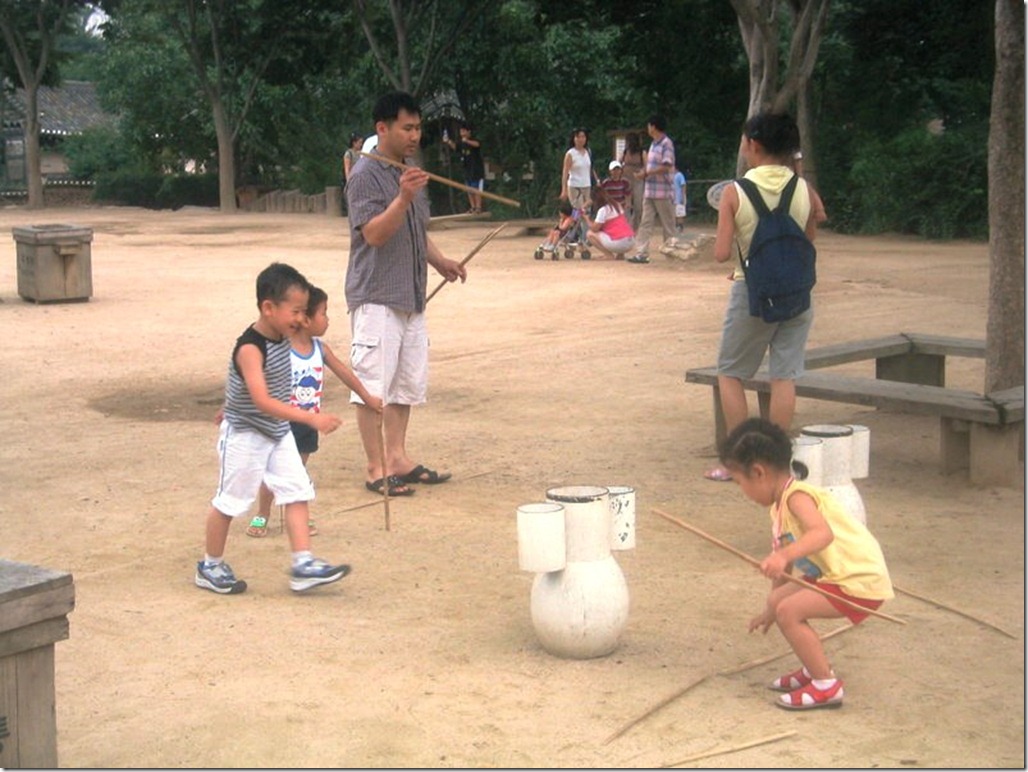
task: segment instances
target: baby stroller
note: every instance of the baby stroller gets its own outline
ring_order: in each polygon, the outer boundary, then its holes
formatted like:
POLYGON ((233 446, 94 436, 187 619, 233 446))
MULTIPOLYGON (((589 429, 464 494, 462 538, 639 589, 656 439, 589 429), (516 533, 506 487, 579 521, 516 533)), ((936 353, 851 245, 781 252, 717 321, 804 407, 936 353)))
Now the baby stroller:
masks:
POLYGON ((562 202, 559 208, 560 217, 557 224, 550 232, 546 239, 535 251, 534 258, 541 261, 547 253, 552 260, 558 260, 560 251, 566 259, 572 259, 577 249, 581 259, 587 260, 591 258, 585 237, 585 222, 581 215, 581 210, 572 208, 568 202, 562 202))

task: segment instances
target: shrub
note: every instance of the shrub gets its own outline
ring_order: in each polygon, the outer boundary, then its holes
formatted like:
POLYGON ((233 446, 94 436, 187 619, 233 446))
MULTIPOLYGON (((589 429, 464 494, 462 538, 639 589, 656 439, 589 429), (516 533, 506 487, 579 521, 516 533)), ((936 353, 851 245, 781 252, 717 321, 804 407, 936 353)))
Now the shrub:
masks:
POLYGON ((220 202, 219 197, 219 187, 218 174, 178 174, 164 177, 162 182, 156 193, 156 204, 160 208, 178 209, 187 205, 207 207, 218 207, 220 202))
POLYGON ((157 195, 162 183, 162 176, 158 174, 125 170, 118 170, 96 174, 96 185, 93 195, 93 200, 132 206, 139 206, 153 209, 158 208, 157 195))

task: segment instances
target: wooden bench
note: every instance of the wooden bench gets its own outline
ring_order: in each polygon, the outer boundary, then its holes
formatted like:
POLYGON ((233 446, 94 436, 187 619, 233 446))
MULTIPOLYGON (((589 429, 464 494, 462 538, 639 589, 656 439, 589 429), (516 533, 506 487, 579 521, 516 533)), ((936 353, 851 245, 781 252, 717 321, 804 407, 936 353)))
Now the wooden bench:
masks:
MULTIPOLYGON (((1024 386, 983 395, 972 391, 945 387, 945 361, 947 356, 985 358, 985 346, 982 340, 907 333, 892 336, 835 344, 809 350, 805 357, 806 373, 796 380, 796 396, 940 417, 940 444, 941 466, 945 473, 967 468, 972 483, 1021 486, 1024 479, 1024 386), (820 372, 824 367, 875 359, 875 378, 820 372)), ((685 382, 712 386, 717 444, 725 438, 725 421, 721 406, 716 367, 704 367, 687 370, 685 382)), ((768 416, 770 403, 770 377, 764 368, 743 382, 743 388, 757 392, 761 415, 768 416)))

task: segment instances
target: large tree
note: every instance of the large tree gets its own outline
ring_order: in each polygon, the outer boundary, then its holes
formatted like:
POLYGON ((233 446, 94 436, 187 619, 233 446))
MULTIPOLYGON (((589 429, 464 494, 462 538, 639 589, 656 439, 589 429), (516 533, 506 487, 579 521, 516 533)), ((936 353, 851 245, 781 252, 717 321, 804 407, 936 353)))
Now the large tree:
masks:
MULTIPOLYGON (((747 118, 763 110, 796 112, 805 158, 813 159, 813 130, 809 107, 808 87, 814 68, 831 0, 730 0, 738 16, 738 24, 749 63, 750 87, 747 118), (782 72, 781 40, 786 29, 790 37, 782 72)), ((737 172, 744 172, 744 160, 739 156, 737 172)), ((808 167, 815 166, 808 160, 808 167)))
POLYGON ((989 305, 986 339, 985 392, 1024 385, 1025 369, 1025 138, 1025 8, 1021 0, 995 0, 995 45, 996 57, 989 139, 989 248, 990 262, 989 305))
POLYGON ((38 105, 38 94, 40 86, 56 77, 54 62, 56 40, 76 17, 71 11, 75 6, 85 5, 82 0, 3 0, 0 4, 0 32, 25 94, 24 130, 28 205, 31 209, 45 206, 40 161, 40 123, 38 105))
POLYGON ((352 0, 353 7, 372 53, 382 72, 393 89, 410 93, 418 97, 431 91, 438 66, 451 53, 456 42, 497 0, 461 0, 457 2, 441 3, 437 0, 352 0))

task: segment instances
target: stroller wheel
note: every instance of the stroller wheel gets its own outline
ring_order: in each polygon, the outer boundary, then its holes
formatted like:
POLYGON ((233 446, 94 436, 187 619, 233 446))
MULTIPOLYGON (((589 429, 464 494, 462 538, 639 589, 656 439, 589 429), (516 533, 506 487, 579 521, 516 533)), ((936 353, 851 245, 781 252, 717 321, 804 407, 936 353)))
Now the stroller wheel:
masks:
POLYGON ((559 256, 557 251, 555 250, 554 250, 550 252, 551 258, 551 260, 555 261, 559 260, 559 256))
POLYGON ((542 260, 543 258, 543 251, 541 247, 537 248, 534 254, 534 259, 538 260, 542 260))
POLYGON ((590 260, 591 258, 591 253, 587 250, 583 250, 581 253, 581 259, 586 260, 590 260))
POLYGON ((574 256, 574 250, 570 247, 565 249, 564 254, 564 259, 572 259, 574 256))

